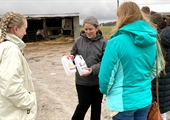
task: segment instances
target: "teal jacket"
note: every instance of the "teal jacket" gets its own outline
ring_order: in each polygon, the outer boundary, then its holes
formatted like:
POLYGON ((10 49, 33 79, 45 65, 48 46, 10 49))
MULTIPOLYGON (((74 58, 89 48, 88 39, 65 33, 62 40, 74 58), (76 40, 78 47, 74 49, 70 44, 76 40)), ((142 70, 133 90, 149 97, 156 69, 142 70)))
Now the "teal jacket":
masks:
POLYGON ((100 91, 104 94, 106 94, 106 105, 109 110, 114 111, 120 112, 125 111, 135 110, 146 107, 151 104, 152 99, 151 88, 151 81, 155 76, 156 72, 155 67, 156 67, 155 63, 156 59, 156 30, 145 21, 143 20, 139 20, 137 21, 126 25, 119 29, 119 31, 112 35, 110 40, 109 40, 105 51, 103 56, 99 73, 99 79, 100 91))

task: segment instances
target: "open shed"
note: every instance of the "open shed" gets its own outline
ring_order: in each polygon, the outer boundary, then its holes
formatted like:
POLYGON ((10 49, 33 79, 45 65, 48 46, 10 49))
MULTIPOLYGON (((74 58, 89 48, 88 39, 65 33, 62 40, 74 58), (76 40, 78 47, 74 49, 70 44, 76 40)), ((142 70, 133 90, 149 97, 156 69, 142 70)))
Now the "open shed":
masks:
POLYGON ((27 19, 28 22, 27 35, 24 36, 23 40, 26 42, 34 41, 38 41, 44 39, 53 39, 57 38, 62 35, 63 36, 70 36, 74 37, 74 39, 78 37, 79 35, 79 13, 66 13, 62 14, 24 14, 24 15, 27 19), (38 34, 36 34, 37 32, 38 30, 38 34))
MULTIPOLYGON (((27 19, 28 24, 27 33, 23 38, 23 41, 26 42, 31 42, 43 40, 49 39, 53 39, 57 38, 61 36, 69 36, 74 38, 75 39, 79 36, 80 32, 79 27, 79 13, 64 13, 62 14, 23 14, 27 19)), ((1 15, 0 18, 2 17, 1 15)))

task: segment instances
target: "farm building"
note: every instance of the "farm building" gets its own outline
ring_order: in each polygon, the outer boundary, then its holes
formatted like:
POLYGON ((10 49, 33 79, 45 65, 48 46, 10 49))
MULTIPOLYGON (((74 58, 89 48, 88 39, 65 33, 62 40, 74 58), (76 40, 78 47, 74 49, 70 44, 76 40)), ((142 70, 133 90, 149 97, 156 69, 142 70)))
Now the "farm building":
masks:
POLYGON ((169 16, 170 18, 170 12, 161 12, 162 15, 169 16))
MULTIPOLYGON (((79 35, 79 13, 66 13, 62 14, 22 14, 27 18, 28 26, 27 31, 27 35, 24 36, 23 39, 24 42, 29 42, 38 41, 46 39, 54 39, 60 37, 61 35, 64 36, 69 36, 74 38, 74 39, 78 37, 79 35)), ((0 18, 2 17, 1 15, 0 18)))
POLYGON ((161 12, 161 14, 165 16, 166 20, 168 26, 170 26, 170 12, 161 12))

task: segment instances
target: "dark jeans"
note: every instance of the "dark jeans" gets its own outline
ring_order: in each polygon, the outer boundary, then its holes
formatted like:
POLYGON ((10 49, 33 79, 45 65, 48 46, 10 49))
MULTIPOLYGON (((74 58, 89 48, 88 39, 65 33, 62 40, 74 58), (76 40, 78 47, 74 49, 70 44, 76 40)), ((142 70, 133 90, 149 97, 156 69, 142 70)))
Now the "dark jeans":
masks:
POLYGON ((148 107, 144 107, 144 108, 132 111, 120 112, 115 116, 111 119, 114 120, 147 120, 148 113, 150 108, 150 106, 146 106, 148 107))
POLYGON ((74 113, 72 117, 72 120, 84 120, 85 115, 89 107, 91 106, 91 120, 100 120, 101 108, 102 98, 103 96, 99 90, 99 85, 91 86, 84 86, 76 84, 76 88, 78 95, 78 102, 79 102, 74 113))

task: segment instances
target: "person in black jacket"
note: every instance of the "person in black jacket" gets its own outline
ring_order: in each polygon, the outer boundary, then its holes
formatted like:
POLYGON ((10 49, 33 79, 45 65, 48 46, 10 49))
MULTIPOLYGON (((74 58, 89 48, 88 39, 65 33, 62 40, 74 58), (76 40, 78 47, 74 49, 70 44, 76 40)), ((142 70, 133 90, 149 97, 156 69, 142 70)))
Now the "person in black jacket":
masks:
MULTIPOLYGON (((167 113, 170 109, 170 26, 167 26, 165 18, 159 13, 156 12, 150 15, 150 21, 154 23, 156 28, 157 28, 158 34, 159 39, 160 37, 160 42, 163 50, 164 58, 166 62, 165 71, 166 74, 163 73, 163 71, 160 75, 159 80, 159 99, 160 111, 163 118, 163 120, 166 120, 166 111, 167 113)), ((153 101, 156 101, 156 80, 155 78, 152 82, 152 89, 153 101)))
POLYGON ((82 31, 80 35, 81 36, 76 39, 70 54, 71 54, 70 57, 73 61, 76 55, 81 55, 85 61, 87 65, 88 69, 87 67, 88 72, 81 75, 80 75, 77 71, 75 76, 77 95, 78 93, 78 104, 74 113, 72 117, 72 120, 84 120, 85 115, 90 106, 91 108, 91 120, 100 120, 101 108, 102 99, 103 95, 102 94, 99 90, 99 81, 98 76, 101 60, 103 56, 106 44, 107 41, 104 38, 101 31, 100 32, 98 20, 93 16, 90 16, 85 19, 83 23, 84 31, 82 31))

